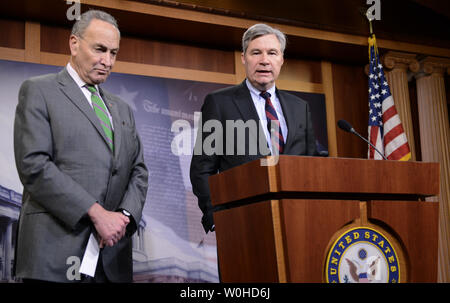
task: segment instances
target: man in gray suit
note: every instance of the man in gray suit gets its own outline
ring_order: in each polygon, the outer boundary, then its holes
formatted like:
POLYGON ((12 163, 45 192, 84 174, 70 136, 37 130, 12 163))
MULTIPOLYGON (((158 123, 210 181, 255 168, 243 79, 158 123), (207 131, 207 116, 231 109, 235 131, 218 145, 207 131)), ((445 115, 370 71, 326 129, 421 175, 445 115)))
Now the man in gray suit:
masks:
POLYGON ((32 78, 24 82, 20 90, 14 128, 14 141, 16 165, 24 187, 22 207, 18 227, 18 236, 16 245, 15 270, 16 276, 24 279, 60 282, 132 282, 132 250, 131 235, 135 232, 140 221, 148 187, 148 172, 144 162, 142 145, 136 130, 133 114, 129 106, 116 96, 108 93, 99 86, 109 76, 119 49, 120 34, 115 18, 101 11, 88 11, 74 24, 69 41, 71 56, 70 61, 61 72, 32 78), (95 235, 100 251, 94 278, 79 274, 79 268, 91 235, 95 235))

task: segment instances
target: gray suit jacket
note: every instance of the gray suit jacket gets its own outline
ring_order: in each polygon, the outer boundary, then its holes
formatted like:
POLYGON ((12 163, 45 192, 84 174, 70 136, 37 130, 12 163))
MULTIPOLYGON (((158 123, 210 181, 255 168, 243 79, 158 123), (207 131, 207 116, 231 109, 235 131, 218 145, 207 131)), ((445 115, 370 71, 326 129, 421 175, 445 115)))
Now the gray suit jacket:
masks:
MULTIPOLYGON (((16 164, 21 181, 24 186, 22 207, 18 227, 18 238, 16 243, 15 272, 17 277, 65 282, 71 282, 77 279, 76 271, 81 261, 91 232, 95 230, 87 215, 87 211, 97 200, 105 209, 113 211, 123 208, 130 212, 135 223, 129 225, 132 234, 140 220, 148 186, 148 172, 144 162, 142 145, 136 130, 132 111, 125 102, 101 89, 100 92, 112 116, 114 128, 114 155, 107 145, 107 141, 98 119, 82 92, 64 68, 60 73, 41 76, 29 79, 23 83, 20 89, 14 127, 14 144, 16 164)), ((112 282, 130 282, 132 278, 132 248, 131 239, 128 235, 112 247, 106 247, 101 251, 105 273, 112 282)))

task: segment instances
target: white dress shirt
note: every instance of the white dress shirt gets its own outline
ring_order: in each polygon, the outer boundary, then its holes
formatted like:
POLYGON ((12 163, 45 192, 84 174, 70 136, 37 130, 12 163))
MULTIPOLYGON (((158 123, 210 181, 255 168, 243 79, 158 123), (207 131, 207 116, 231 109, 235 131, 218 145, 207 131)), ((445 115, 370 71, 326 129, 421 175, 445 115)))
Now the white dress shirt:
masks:
MULTIPOLYGON (((73 68, 69 62, 66 67, 67 70, 69 74, 80 88, 81 90, 85 96, 90 106, 93 108, 92 102, 91 99, 91 93, 86 86, 87 83, 82 80, 79 76, 78 74, 73 68)), ((114 130, 113 125, 112 117, 104 101, 101 97, 99 93, 98 95, 102 101, 105 105, 106 111, 111 124, 112 130, 113 128, 114 130)), ((95 85, 96 90, 99 91, 99 89, 98 85, 95 85)))
MULTIPOLYGON (((270 133, 267 127, 267 119, 265 110, 265 106, 266 100, 260 96, 261 91, 257 90, 246 78, 246 84, 250 92, 252 99, 260 120, 262 128, 264 132, 269 148, 273 154, 270 133)), ((275 85, 271 88, 266 91, 269 92, 271 96, 270 98, 273 105, 276 111, 280 125, 281 130, 285 144, 287 138, 288 132, 287 125, 283 114, 281 105, 276 93, 275 85)))

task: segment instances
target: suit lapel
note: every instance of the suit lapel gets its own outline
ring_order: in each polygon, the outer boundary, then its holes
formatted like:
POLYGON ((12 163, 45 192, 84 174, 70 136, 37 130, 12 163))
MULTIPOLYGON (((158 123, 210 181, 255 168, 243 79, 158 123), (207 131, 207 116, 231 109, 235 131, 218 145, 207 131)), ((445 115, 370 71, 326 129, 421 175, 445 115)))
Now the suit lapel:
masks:
POLYGON ((108 94, 99 87, 99 91, 101 96, 111 115, 112 116, 114 133, 114 155, 116 158, 120 149, 122 131, 122 124, 116 102, 115 102, 113 97, 109 94, 108 94))
POLYGON ((285 148, 285 152, 287 149, 294 134, 295 129, 297 129, 296 124, 295 109, 296 108, 292 106, 291 102, 288 102, 287 98, 288 98, 285 94, 277 89, 276 88, 276 93, 281 105, 283 111, 283 115, 285 119, 287 126, 288 131, 288 135, 286 139, 285 148))
MULTIPOLYGON (((256 121, 257 128, 263 127, 261 125, 259 116, 257 112, 254 104, 249 90, 246 84, 245 79, 240 85, 237 90, 233 99, 234 103, 238 109, 244 122, 251 120, 256 121)), ((249 142, 258 142, 258 153, 262 151, 259 150, 260 144, 264 144, 264 146, 268 146, 267 142, 264 135, 264 133, 261 129, 260 131, 262 135, 258 137, 258 131, 251 127, 250 126, 249 135, 255 137, 256 141, 249 140, 249 142), (264 140, 264 143, 259 141, 259 139, 264 140)))
POLYGON ((245 81, 241 83, 241 84, 237 91, 236 90, 235 96, 233 100, 236 106, 241 114, 241 116, 244 121, 248 120, 252 120, 259 121, 259 117, 256 110, 251 97, 250 92, 246 86, 245 81))
POLYGON ((67 72, 65 67, 58 75, 58 81, 60 85, 61 90, 74 105, 84 114, 93 125, 102 137, 105 143, 108 144, 106 136, 100 124, 100 120, 96 115, 94 111, 87 101, 85 96, 75 82, 67 72))

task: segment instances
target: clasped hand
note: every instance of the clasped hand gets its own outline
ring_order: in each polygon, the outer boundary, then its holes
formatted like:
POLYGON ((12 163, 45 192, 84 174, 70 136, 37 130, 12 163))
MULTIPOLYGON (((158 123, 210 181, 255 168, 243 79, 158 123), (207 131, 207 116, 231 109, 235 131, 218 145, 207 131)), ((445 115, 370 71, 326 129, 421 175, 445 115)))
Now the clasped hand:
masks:
POLYGON ((88 210, 88 214, 97 232, 97 238, 99 242, 99 247, 102 248, 106 246, 113 246, 124 236, 126 232, 126 228, 130 221, 128 217, 119 212, 115 212, 106 210, 99 203, 94 203, 94 205, 88 210))

